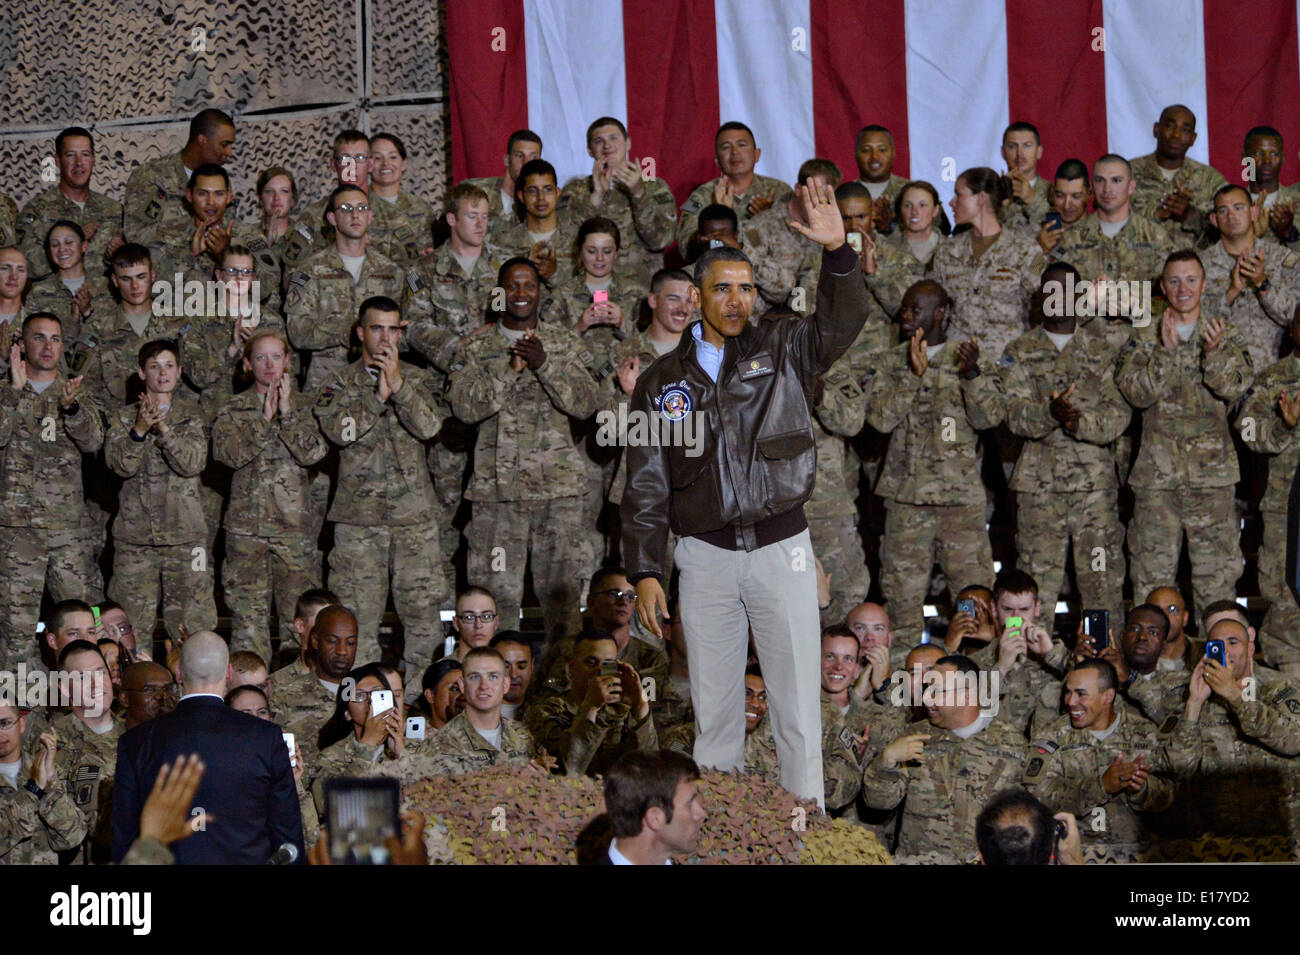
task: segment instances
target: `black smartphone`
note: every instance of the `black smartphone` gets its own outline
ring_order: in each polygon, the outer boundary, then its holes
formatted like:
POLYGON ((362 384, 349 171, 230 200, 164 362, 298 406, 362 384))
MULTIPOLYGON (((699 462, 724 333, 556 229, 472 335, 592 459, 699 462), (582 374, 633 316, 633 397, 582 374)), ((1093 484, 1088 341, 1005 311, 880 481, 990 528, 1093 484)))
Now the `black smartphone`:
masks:
POLYGON ((963 613, 972 617, 976 617, 976 604, 974 598, 962 598, 957 601, 956 612, 960 614, 963 613))
POLYGON ((1215 660, 1222 666, 1226 667, 1226 651, 1224 641, 1220 640, 1207 640, 1205 647, 1205 655, 1207 659, 1215 660))
POLYGON ((1108 610, 1084 610, 1083 615, 1083 634, 1090 639, 1095 650, 1099 653, 1109 645, 1109 617, 1108 610))
POLYGON ((384 843, 390 837, 400 837, 401 827, 399 814, 400 794, 398 779, 389 777, 352 778, 337 777, 325 781, 326 825, 329 836, 330 853, 333 864, 384 865, 391 863, 390 853, 384 843))
POLYGON ((1048 213, 1045 217, 1044 223, 1049 230, 1060 230, 1063 226, 1063 221, 1062 216, 1059 212, 1053 211, 1048 213))

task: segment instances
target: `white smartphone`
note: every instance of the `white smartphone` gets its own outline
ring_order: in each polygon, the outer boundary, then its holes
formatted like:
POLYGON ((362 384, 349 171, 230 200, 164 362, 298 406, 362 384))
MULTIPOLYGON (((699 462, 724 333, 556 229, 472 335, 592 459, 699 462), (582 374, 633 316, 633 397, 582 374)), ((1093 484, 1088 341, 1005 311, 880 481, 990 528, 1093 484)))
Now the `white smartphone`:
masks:
POLYGON ((426 722, 425 717, 421 716, 407 718, 406 723, 405 737, 408 739, 416 739, 421 740, 425 739, 426 733, 426 722))
POLYGON ((371 692, 370 703, 372 716, 376 716, 386 712, 394 707, 393 694, 391 690, 376 690, 371 692))
POLYGON ((860 233, 854 232, 849 232, 846 236, 846 241, 854 250, 860 254, 863 248, 862 237, 860 233))
POLYGON ((288 750, 291 762, 293 761, 295 752, 295 737, 293 733, 289 733, 282 733, 282 737, 288 750))

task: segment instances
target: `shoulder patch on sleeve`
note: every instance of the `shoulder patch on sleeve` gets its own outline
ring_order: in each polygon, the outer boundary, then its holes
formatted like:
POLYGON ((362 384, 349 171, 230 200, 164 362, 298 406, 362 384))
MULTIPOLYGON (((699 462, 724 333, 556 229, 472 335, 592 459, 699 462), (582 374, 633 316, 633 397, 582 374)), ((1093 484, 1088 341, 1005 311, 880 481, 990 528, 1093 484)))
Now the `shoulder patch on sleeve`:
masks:
POLYGON ((852 382, 845 382, 838 387, 840 394, 849 399, 854 399, 861 395, 861 391, 859 387, 852 382))
POLYGON ((844 726, 838 736, 839 741, 850 751, 855 751, 855 740, 854 735, 848 726, 844 726))
POLYGON ((1056 752, 1059 748, 1059 744, 1050 739, 1043 738, 1032 742, 1031 746, 1037 749, 1039 753, 1046 755, 1056 752))
POLYGON ((684 203, 681 210, 684 215, 696 215, 700 210, 700 205, 695 199, 688 199, 687 203, 684 203))
POLYGON ((1179 716, 1175 713, 1170 713, 1160 725, 1158 731, 1159 735, 1164 736, 1171 735, 1177 728, 1179 721, 1179 716))
POLYGON ((305 272, 296 272, 290 282, 290 285, 294 287, 304 287, 311 282, 311 276, 305 272))
POLYGON ((1294 252, 1290 252, 1284 257, 1281 263, 1281 267, 1290 269, 1295 268, 1298 263, 1300 263, 1300 254, 1294 252))
POLYGON ((332 385, 325 387, 319 395, 316 405, 317 408, 327 408, 332 404, 337 389, 332 385))
POLYGON ((1028 763, 1022 778, 1026 781, 1036 780, 1041 774, 1045 766, 1045 760, 1040 756, 1034 756, 1028 763))
POLYGON ((1293 715, 1300 715, 1300 700, 1290 697, 1282 701, 1288 710, 1293 715))
POLYGON ((418 293, 424 286, 423 280, 417 271, 413 270, 408 273, 407 279, 407 283, 412 293, 418 293))
POLYGON ((312 230, 305 223, 299 223, 295 228, 296 232, 309 242, 314 240, 314 236, 312 230))

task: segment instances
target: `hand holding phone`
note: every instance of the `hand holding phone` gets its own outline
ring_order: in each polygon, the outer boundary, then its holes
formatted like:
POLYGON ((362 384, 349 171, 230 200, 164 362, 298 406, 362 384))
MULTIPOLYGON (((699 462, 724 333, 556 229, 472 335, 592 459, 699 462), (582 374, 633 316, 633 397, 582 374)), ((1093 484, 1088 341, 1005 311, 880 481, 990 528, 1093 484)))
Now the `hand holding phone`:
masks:
POLYGON ((406 719, 405 738, 422 740, 426 738, 426 721, 424 716, 416 716, 406 719))
POLYGON ((370 698, 371 716, 378 716, 394 708, 393 695, 392 690, 373 690, 370 698))
POLYGON ((1214 660, 1221 666, 1227 667, 1226 654, 1226 648, 1223 640, 1206 640, 1205 649, 1205 655, 1207 659, 1214 660))
POLYGON ((1083 615, 1083 634, 1089 638, 1096 653, 1100 654, 1109 644, 1109 617, 1108 610, 1084 610, 1083 615))

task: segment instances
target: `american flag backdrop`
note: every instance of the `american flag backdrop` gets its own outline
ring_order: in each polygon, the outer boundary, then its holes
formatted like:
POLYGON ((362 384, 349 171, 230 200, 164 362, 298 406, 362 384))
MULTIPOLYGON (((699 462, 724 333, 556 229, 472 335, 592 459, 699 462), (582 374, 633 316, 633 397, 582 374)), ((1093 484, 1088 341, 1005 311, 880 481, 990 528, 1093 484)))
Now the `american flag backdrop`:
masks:
POLYGON ((1300 51, 1297 46, 1297 0, 869 0, 448 0, 446 22, 449 52, 453 177, 500 175, 508 132, 523 126, 537 131, 562 180, 591 171, 583 136, 590 120, 605 114, 626 120, 633 158, 653 157, 656 174, 668 180, 680 202, 693 186, 713 177, 712 138, 721 121, 741 120, 753 129, 762 152, 757 171, 791 181, 801 161, 818 154, 836 161, 847 178, 855 178, 854 133, 869 122, 888 126, 895 136, 897 174, 932 181, 947 199, 954 170, 985 164, 1001 170, 1000 137, 1009 121, 1031 121, 1041 130, 1045 152, 1038 172, 1049 177, 1062 160, 1075 155, 1089 164, 1105 151, 1135 157, 1154 150, 1152 127, 1163 105, 1185 103, 1198 118, 1198 138, 1188 155, 1240 180, 1242 136, 1255 124, 1275 125, 1285 136, 1284 184, 1300 178, 1300 51))

